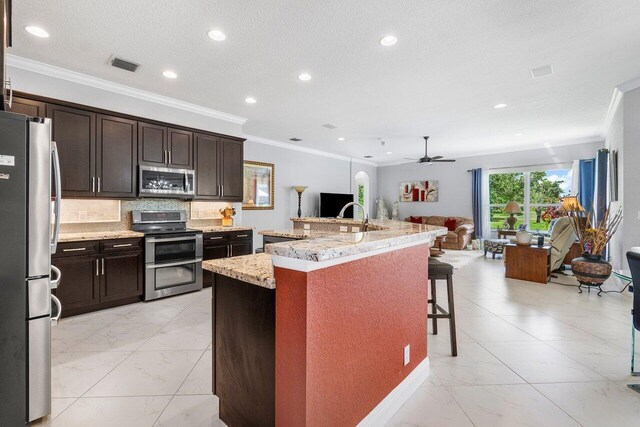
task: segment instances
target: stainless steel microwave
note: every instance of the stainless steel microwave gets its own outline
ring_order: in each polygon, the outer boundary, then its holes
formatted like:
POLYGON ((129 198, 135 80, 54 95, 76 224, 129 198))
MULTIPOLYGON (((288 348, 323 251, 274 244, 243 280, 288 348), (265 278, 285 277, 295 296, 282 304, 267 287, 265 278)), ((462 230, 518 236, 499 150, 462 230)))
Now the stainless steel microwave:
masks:
POLYGON ((177 169, 139 165, 139 190, 138 192, 140 197, 162 197, 171 196, 185 198, 192 198, 195 194, 195 171, 188 169, 177 169))

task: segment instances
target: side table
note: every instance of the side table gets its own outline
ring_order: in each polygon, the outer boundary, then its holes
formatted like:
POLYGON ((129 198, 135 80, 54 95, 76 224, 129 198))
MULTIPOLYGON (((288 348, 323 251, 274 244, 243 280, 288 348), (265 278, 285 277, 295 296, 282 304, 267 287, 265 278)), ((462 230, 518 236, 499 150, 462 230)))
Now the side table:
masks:
POLYGON ((546 284, 549 280, 551 272, 550 260, 551 246, 544 246, 540 247, 535 245, 528 246, 524 246, 512 244, 507 244, 505 247, 505 265, 506 269, 505 276, 508 278, 530 281, 546 284))

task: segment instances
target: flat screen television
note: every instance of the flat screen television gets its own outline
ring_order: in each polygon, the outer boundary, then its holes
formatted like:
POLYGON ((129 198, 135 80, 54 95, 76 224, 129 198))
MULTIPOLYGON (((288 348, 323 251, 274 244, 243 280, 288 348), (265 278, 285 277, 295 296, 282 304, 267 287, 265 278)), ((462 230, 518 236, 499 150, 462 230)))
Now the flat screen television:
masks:
MULTIPOLYGON (((337 217, 343 206, 350 202, 354 201, 354 194, 328 193, 320 193, 320 217, 333 218, 337 217)), ((353 218, 354 213, 353 206, 351 206, 345 211, 344 218, 353 218)))

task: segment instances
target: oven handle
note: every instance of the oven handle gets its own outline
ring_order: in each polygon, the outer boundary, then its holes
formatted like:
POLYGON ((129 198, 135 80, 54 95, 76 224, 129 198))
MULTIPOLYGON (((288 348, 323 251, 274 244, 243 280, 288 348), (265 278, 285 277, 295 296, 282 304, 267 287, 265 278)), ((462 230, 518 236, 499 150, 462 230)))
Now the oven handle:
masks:
POLYGON ((146 242, 150 243, 163 242, 186 241, 197 240, 197 235, 193 235, 191 236, 176 237, 170 238, 154 237, 148 238, 147 237, 146 242))
POLYGON ((152 264, 148 264, 146 267, 147 269, 151 269, 167 267, 171 267, 190 264, 198 263, 202 262, 202 258, 196 258, 196 259, 171 263, 152 264))

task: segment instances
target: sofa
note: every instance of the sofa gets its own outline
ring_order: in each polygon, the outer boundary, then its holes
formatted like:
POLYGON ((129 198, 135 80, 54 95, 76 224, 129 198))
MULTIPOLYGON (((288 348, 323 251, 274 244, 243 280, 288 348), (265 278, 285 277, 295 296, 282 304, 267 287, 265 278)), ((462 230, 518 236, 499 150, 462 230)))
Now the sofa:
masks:
POLYGON ((445 241, 441 244, 443 249, 449 249, 462 250, 469 244, 470 244, 474 234, 474 223, 472 219, 463 217, 431 216, 421 216, 417 217, 408 217, 404 221, 445 227, 449 225, 445 241))

